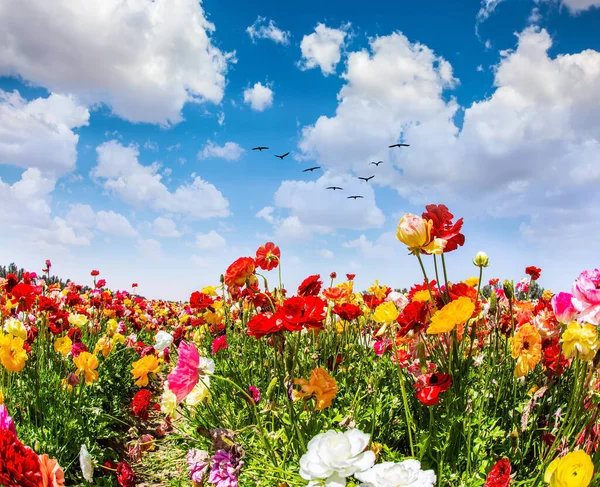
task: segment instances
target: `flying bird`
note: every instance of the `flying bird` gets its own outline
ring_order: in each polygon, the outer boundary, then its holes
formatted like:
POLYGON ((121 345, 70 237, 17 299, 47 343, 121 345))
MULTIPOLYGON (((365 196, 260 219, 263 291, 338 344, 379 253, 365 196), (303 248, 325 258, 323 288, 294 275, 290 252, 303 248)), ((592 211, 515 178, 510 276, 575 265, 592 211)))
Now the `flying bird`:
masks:
POLYGON ((411 145, 402 143, 398 143, 396 144, 390 145, 389 148, 400 147, 408 147, 411 145))
POLYGON ((376 165, 377 166, 385 161, 379 161, 377 162, 372 162, 369 164, 374 165, 376 165))
POLYGON ((373 174, 372 176, 368 177, 364 178, 366 177, 358 177, 358 179, 363 180, 366 182, 367 182, 371 179, 375 177, 373 174))
POLYGON ((330 186, 332 187, 328 187, 325 189, 332 190, 343 190, 343 188, 335 186, 330 186))
POLYGON ((286 153, 282 155, 275 155, 275 157, 280 158, 282 160, 291 153, 289 152, 286 153))
POLYGON ((312 167, 304 170, 301 172, 311 172, 315 170, 320 168, 320 166, 314 166, 316 167, 312 167))
POLYGON ((364 196, 355 195, 347 197, 349 199, 356 199, 354 200, 361 198, 365 198, 363 197, 364 196))
POLYGON ((256 150, 260 151, 270 149, 267 147, 263 146, 260 146, 252 148, 252 150, 256 150))

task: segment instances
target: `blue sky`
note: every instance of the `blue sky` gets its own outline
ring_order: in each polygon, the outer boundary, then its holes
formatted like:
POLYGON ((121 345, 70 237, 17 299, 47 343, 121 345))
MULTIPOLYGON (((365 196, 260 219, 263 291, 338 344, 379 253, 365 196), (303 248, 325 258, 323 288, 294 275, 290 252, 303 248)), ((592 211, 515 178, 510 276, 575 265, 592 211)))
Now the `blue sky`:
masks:
POLYGON ((465 221, 466 245, 448 257, 452 281, 474 275, 471 259, 479 249, 488 252, 492 263, 487 276, 520 279, 527 264, 543 267, 542 285, 564 291, 581 270, 598 265, 590 243, 600 237, 597 215, 600 187, 600 0, 510 0, 403 2, 280 2, 93 0, 85 8, 58 0, 51 13, 43 0, 7 1, 0 6, 0 133, 0 260, 39 270, 49 257, 56 273, 85 283, 92 268, 99 268, 111 287, 124 288, 137 281, 143 295, 184 300, 192 290, 214 282, 236 256, 253 255, 257 246, 271 239, 281 247, 284 283, 292 289, 308 274, 356 273, 358 286, 366 287, 376 279, 394 287, 406 287, 419 278, 419 267, 393 235, 400 216, 406 212, 421 213, 426 203, 443 203, 465 221), (390 150, 387 146, 397 141, 409 142, 410 148, 390 150), (249 150, 256 145, 270 146, 264 153, 249 150), (326 191, 331 184, 345 187, 343 192, 326 191), (301 171, 316 164, 322 168, 309 174, 301 171), (349 194, 363 194, 363 200, 347 200, 349 194), (375 174, 370 184, 356 178, 375 174), (373 160, 385 160, 377 169, 368 163, 373 160), (291 152, 283 162, 273 156, 291 152))

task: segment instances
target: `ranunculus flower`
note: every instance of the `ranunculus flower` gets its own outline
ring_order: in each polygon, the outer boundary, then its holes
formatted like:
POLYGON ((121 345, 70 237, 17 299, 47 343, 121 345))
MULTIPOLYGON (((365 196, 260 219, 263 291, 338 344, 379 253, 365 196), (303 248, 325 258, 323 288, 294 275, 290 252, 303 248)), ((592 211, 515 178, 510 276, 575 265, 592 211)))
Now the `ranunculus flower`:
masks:
POLYGON ((398 463, 390 462, 385 462, 378 464, 363 472, 358 472, 354 474, 355 478, 361 481, 363 487, 434 487, 436 480, 436 476, 433 470, 422 470, 419 460, 409 459, 398 463))
POLYGON ((155 339, 155 343, 154 348, 158 351, 162 351, 170 347, 173 342, 173 336, 165 331, 161 330, 156 334, 155 339))
POLYGON ((459 298, 447 304, 435 313, 432 318, 427 330, 427 334, 436 334, 449 332, 458 326, 463 324, 470 319, 475 309, 475 306, 472 300, 466 297, 459 297, 459 298))
POLYGON ((550 463, 547 468, 544 477, 544 481, 550 484, 550 487, 587 487, 590 483, 593 477, 594 471, 594 466, 590 457, 584 450, 578 450, 568 453, 563 457, 557 458, 550 463))
POLYGON ((409 302, 408 298, 402 293, 395 291, 391 291, 385 299, 386 301, 390 301, 394 303, 400 312, 404 309, 404 308, 409 302))
POLYGON ((42 478, 42 483, 40 487, 65 487, 65 478, 63 470, 55 459, 51 459, 46 453, 42 455, 39 455, 40 467, 42 478))
POLYGON ((600 342, 598 336, 597 328, 590 324, 583 325, 577 322, 571 322, 563 333, 561 340, 564 355, 568 358, 576 356, 582 360, 587 361, 593 360, 600 347, 600 342))
POLYGON ((256 252, 256 265, 261 269, 270 271, 275 268, 279 265, 280 257, 280 251, 279 247, 272 242, 267 242, 267 243, 259 247, 256 252))
POLYGON ((209 453, 203 450, 199 450, 194 448, 187 453, 186 460, 188 464, 191 480, 196 483, 201 484, 210 465, 210 457, 209 453))
POLYGON ((315 410, 322 410, 330 406, 334 397, 336 396, 338 388, 336 380, 328 374, 326 370, 320 367, 312 370, 308 382, 304 379, 294 379, 294 384, 302 386, 300 390, 293 390, 292 395, 294 400, 315 398, 316 402, 315 410))
POLYGON ((136 487, 136 476, 130 465, 125 461, 121 461, 117 466, 116 471, 118 484, 122 487, 136 487))
POLYGON ((224 276, 224 282, 228 287, 239 288, 245 285, 248 278, 254 274, 255 270, 255 262, 253 258, 249 257, 241 257, 235 261, 228 267, 224 276))
POLYGON ((0 485, 15 487, 39 487, 42 482, 41 468, 38 457, 32 449, 22 444, 14 432, 8 429, 0 429, 0 485))
POLYGON ((312 275, 308 277, 302 282, 298 288, 298 296, 315 296, 319 294, 321 287, 323 283, 320 279, 320 275, 319 274, 315 275, 312 275))
POLYGON ((192 344, 188 345, 184 342, 181 342, 178 349, 179 353, 178 361, 175 369, 169 374, 168 379, 169 388, 177 397, 177 401, 180 402, 192 391, 201 378, 213 374, 215 369, 215 363, 211 358, 200 357, 197 348, 192 344))
POLYGON ((460 246, 464 245, 465 237, 461 232, 463 222, 463 218, 458 219, 455 223, 451 222, 454 216, 445 205, 435 205, 431 204, 426 206, 426 211, 422 215, 423 219, 428 220, 432 222, 431 232, 432 238, 444 240, 446 242, 443 251, 446 253, 455 250, 460 246))
POLYGON ((541 337, 535 326, 529 323, 525 323, 519 327, 512 339, 512 357, 517 360, 514 374, 516 378, 522 377, 528 374, 540 361, 542 356, 541 345, 541 337))
POLYGON ((391 324, 398 317, 399 313, 393 301, 385 301, 376 308, 373 314, 373 318, 377 323, 387 325, 391 324))
POLYGON ((541 274, 542 269, 534 266, 529 266, 525 269, 525 273, 531 277, 531 280, 535 281, 538 280, 541 274))
POLYGON ((219 350, 228 348, 227 338, 226 335, 222 335, 213 340, 213 341, 211 345, 211 350, 213 355, 215 355, 219 350))
POLYGON ((336 314, 343 320, 347 321, 351 321, 357 318, 362 315, 362 311, 359 306, 349 303, 344 303, 342 304, 338 304, 333 307, 332 311, 336 314))
POLYGON ((79 460, 80 462, 80 467, 82 471, 83 476, 86 481, 91 482, 93 481, 93 469, 92 458, 87 449, 86 445, 81 445, 79 460))
POLYGON ((452 384, 452 378, 449 374, 437 373, 428 373, 426 374, 421 374, 414 385, 417 391, 416 397, 426 406, 430 406, 438 404, 439 400, 439 394, 448 390, 452 384))
POLYGON ((560 292, 552 297, 551 303, 555 316, 559 322, 563 323, 570 323, 577 313, 577 309, 573 305, 572 299, 573 297, 571 293, 560 292))
POLYGON ((372 467, 375 461, 375 453, 369 449, 365 451, 370 439, 369 435, 364 433, 357 429, 352 429, 342 433, 332 430, 317 435, 311 439, 307 446, 307 452, 300 458, 300 476, 304 479, 310 481, 325 481, 325 485, 346 485, 345 478, 368 469, 372 467))
POLYGON ((12 431, 16 436, 17 434, 16 427, 14 421, 10 415, 9 415, 7 407, 3 404, 0 404, 0 430, 7 430, 12 431))
POLYGON ((488 474, 485 482, 484 487, 508 487, 511 480, 510 474, 511 472, 511 466, 509 461, 507 458, 503 458, 496 463, 492 468, 488 474))
POLYGON ((300 331, 303 327, 314 328, 321 328, 326 315, 326 311, 327 305, 325 301, 317 296, 296 296, 286 300, 278 313, 281 313, 284 328, 289 331, 300 331))
POLYGON ((253 336, 258 339, 266 335, 277 333, 283 329, 283 321, 280 316, 269 312, 261 313, 254 316, 248 321, 248 335, 253 336))
POLYGON ((572 288, 573 302, 574 307, 579 311, 579 321, 589 323, 596 325, 600 325, 600 269, 588 270, 581 273, 574 283, 572 288))

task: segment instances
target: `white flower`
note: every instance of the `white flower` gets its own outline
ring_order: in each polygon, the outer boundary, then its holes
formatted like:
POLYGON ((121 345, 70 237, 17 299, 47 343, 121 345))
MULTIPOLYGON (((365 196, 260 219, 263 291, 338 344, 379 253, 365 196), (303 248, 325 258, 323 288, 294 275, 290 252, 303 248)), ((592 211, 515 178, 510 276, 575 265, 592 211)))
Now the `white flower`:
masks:
MULTIPOLYGON (((303 479, 311 481, 324 481, 324 487, 342 487, 346 485, 345 478, 359 472, 369 469, 375 463, 375 454, 371 450, 364 451, 368 444, 370 436, 356 429, 352 429, 343 433, 332 430, 317 435, 308 443, 307 452, 300 458, 300 474, 303 479)), ((311 485, 319 485, 318 482, 311 485)))
POLYGON ((80 454, 79 461, 80 459, 80 465, 83 475, 84 479, 89 482, 93 482, 93 471, 92 458, 87 449, 85 445, 81 445, 80 454))
POLYGON ((26 341, 27 337, 27 330, 22 322, 14 318, 10 317, 5 322, 4 327, 4 331, 9 334, 13 335, 15 337, 21 338, 26 341))
POLYGON ((160 404, 162 412, 171 417, 175 417, 177 408, 177 398, 175 394, 168 388, 168 382, 166 382, 161 396, 161 400, 160 404))
POLYGON ((210 380, 208 376, 199 380, 199 381, 185 399, 185 403, 189 406, 193 407, 197 405, 206 400, 209 396, 209 392, 210 380))
POLYGON ((394 302, 400 313, 402 311, 409 302, 408 298, 403 294, 399 292, 395 291, 391 291, 388 295, 385 300, 394 302))
POLYGON ((206 376, 214 374, 215 368, 215 363, 213 359, 205 357, 200 357, 199 361, 199 365, 198 367, 200 376, 206 376))
POLYGON ((366 471, 356 473, 354 476, 363 483, 360 487, 433 487, 436 481, 436 476, 433 470, 422 471, 419 460, 409 459, 399 463, 385 462, 376 465, 366 471))
POLYGON ((155 343, 154 348, 159 351, 162 351, 170 347, 173 342, 173 336, 166 332, 161 330, 156 334, 155 339, 155 343))

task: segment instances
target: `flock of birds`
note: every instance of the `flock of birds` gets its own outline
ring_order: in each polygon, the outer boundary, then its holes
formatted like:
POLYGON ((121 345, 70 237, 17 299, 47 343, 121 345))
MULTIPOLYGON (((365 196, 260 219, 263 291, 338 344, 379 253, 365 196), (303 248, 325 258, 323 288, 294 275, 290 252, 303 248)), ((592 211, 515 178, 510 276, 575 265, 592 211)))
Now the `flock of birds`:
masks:
MULTIPOLYGON (((394 148, 409 147, 409 144, 401 143, 396 143, 387 147, 394 148)), ((263 146, 259 146, 252 148, 252 150, 261 152, 269 149, 269 147, 263 146)), ((314 166, 303 170, 302 172, 310 172, 322 168, 319 166, 314 166)), ((338 186, 330 186, 325 189, 334 191, 339 190, 343 190, 343 188, 338 186)), ((376 176, 372 175, 368 177, 358 177, 358 179, 368 182, 376 176)), ((359 195, 352 195, 347 197, 347 199, 361 199, 365 197, 359 195)), ((289 151, 284 154, 274 156, 282 160, 291 153, 289 151)), ((371 161, 369 165, 374 165, 377 167, 385 161, 371 161)))

